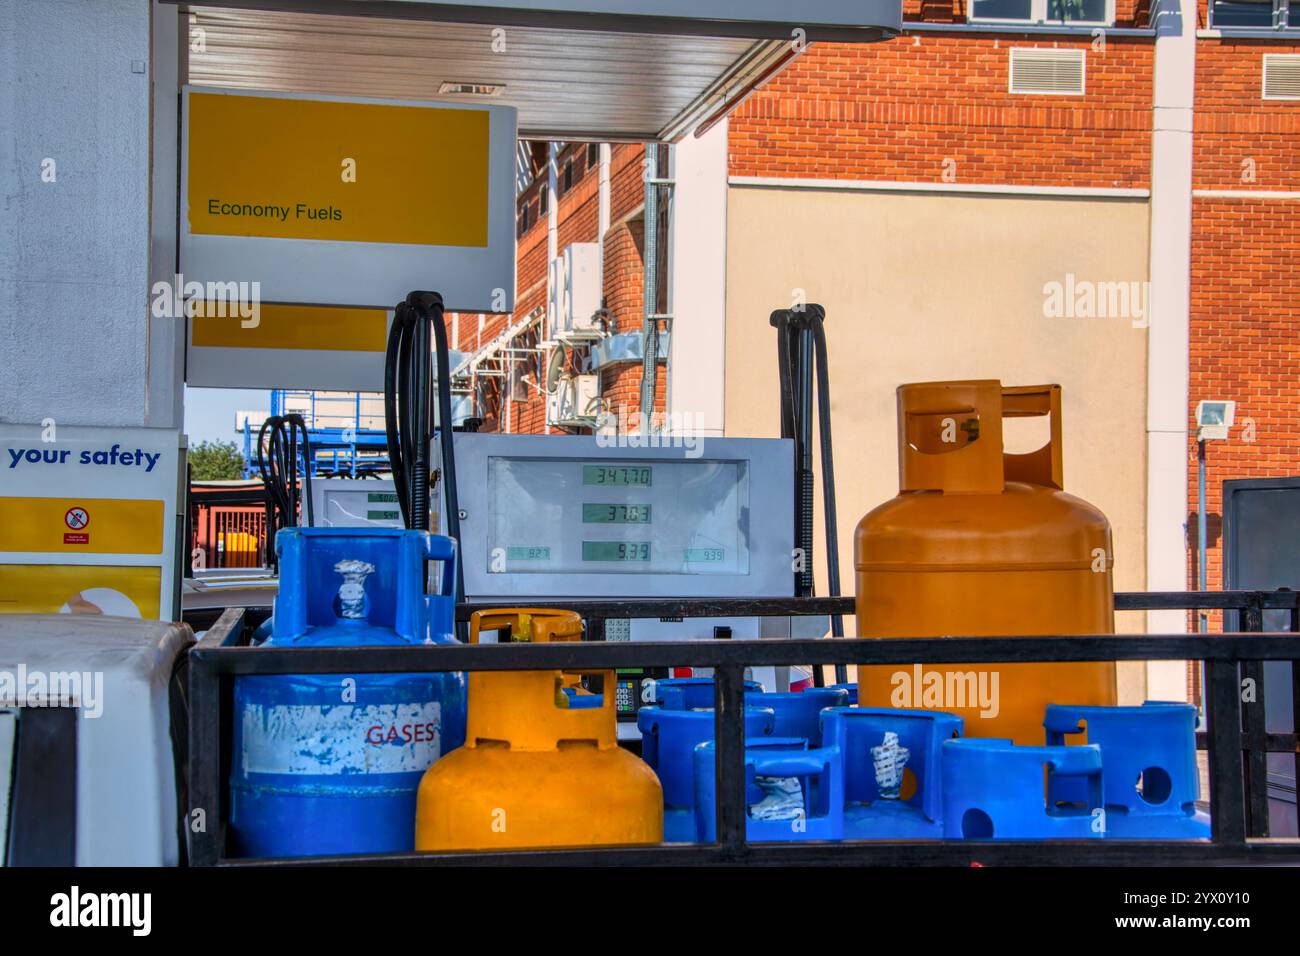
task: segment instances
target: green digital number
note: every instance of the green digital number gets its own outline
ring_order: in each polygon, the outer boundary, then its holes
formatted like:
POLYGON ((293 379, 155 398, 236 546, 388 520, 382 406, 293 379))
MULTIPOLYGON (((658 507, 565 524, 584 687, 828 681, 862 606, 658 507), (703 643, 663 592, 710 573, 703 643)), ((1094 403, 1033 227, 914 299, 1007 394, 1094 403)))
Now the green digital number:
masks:
POLYGON ((725 561, 725 549, 719 548, 686 548, 685 553, 685 562, 690 563, 702 563, 721 562, 725 561))
POLYGON ((648 466, 610 465, 583 465, 583 484, 591 486, 648 487, 652 482, 652 469, 648 466))
POLYGON ((582 560, 596 562, 645 561, 650 561, 650 542, 587 541, 582 541, 582 560))
POLYGON ((507 547, 507 561, 550 561, 550 546, 533 546, 529 547, 507 547))
POLYGON ((651 508, 650 504, 594 503, 583 503, 583 523, 636 524, 645 524, 651 521, 651 508))

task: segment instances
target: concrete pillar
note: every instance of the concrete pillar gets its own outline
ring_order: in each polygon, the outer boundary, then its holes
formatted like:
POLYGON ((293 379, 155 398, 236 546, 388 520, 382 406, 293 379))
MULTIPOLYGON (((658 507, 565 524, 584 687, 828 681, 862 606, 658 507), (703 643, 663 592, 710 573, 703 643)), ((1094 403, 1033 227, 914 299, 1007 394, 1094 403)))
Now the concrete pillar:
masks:
MULTIPOLYGON (((1188 444, 1189 338, 1193 123, 1197 9, 1195 0, 1165 0, 1152 11, 1157 30, 1153 114, 1150 251, 1150 326, 1148 334, 1148 380, 1147 589, 1154 591, 1186 590, 1188 444)), ((1152 699, 1186 699, 1185 665, 1181 662, 1150 662, 1147 673, 1147 696, 1152 699)), ((1186 625, 1185 611, 1153 611, 1147 613, 1149 631, 1183 633, 1186 625)))
POLYGON ((721 122, 699 139, 688 136, 672 148, 669 175, 674 181, 669 234, 669 274, 668 311, 672 316, 667 405, 670 426, 678 431, 689 421, 689 433, 715 437, 724 433, 724 373, 725 357, 728 136, 726 122, 721 122))
MULTIPOLYGON (((173 282, 178 266, 178 217, 180 90, 189 44, 207 42, 200 32, 191 35, 189 13, 183 13, 174 5, 154 1, 152 22, 151 103, 153 137, 151 175, 150 243, 150 290, 159 282, 173 282)), ((178 319, 151 315, 149 329, 149 362, 146 401, 146 418, 149 425, 183 428, 184 420, 185 321, 178 319)))
MULTIPOLYGON (((151 247, 151 131, 175 143, 175 7, 158 14, 160 29, 171 29, 172 62, 157 78, 153 73, 153 0, 0 0, 0 219, 0 403, 0 420, 31 424, 50 417, 60 424, 127 426, 180 426, 181 392, 175 322, 150 322, 149 302, 151 247), (161 78, 171 103, 171 119, 153 126, 150 83, 161 78)), ((159 223, 174 233, 174 165, 159 172, 171 176, 171 224, 159 223)))

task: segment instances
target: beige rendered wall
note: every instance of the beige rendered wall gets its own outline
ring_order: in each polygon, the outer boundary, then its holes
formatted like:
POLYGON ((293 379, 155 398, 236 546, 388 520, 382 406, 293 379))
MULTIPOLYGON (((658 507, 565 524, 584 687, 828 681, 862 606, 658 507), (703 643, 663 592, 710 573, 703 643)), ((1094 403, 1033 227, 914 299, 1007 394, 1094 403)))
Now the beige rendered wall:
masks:
MULTIPOLYGON (((1141 282, 1147 278, 1148 206, 1144 200, 943 194, 732 186, 728 193, 725 433, 738 438, 779 435, 775 334, 767 322, 772 309, 789 306, 799 292, 827 309, 842 581, 848 593, 853 587, 852 539, 857 520, 871 508, 897 493, 895 388, 904 382, 993 377, 1008 385, 1059 383, 1063 388, 1065 489, 1102 509, 1113 525, 1116 590, 1145 589, 1146 437, 1146 331, 1131 318, 1045 318, 1043 285, 1054 282, 1141 282)), ((1137 701, 1145 691, 1142 665, 1121 665, 1121 701, 1137 701)), ((823 594, 826 580, 818 503, 817 581, 823 594)), ((1142 615, 1129 612, 1117 617, 1120 631, 1142 630, 1142 615)))

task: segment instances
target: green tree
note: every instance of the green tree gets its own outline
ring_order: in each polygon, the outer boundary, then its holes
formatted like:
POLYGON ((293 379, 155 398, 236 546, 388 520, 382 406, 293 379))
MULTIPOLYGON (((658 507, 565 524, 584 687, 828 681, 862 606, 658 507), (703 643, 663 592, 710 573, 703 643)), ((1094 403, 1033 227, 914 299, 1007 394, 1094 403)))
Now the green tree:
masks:
POLYGON ((242 478, 243 473, 243 457, 234 442, 204 441, 190 447, 188 455, 192 479, 198 481, 227 480, 242 478))

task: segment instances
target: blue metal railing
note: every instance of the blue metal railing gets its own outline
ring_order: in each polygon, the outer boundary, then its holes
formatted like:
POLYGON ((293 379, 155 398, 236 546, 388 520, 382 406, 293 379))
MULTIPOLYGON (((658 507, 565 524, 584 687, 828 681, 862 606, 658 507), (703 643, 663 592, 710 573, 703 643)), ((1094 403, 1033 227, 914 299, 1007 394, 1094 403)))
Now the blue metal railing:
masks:
MULTIPOLYGON (((307 426, 312 454, 310 469, 313 476, 357 478, 390 470, 384 429, 363 427, 362 393, 350 393, 345 396, 322 398, 316 391, 275 389, 271 391, 270 415, 281 416, 292 410, 302 414, 307 426), (323 424, 321 419, 328 419, 329 424, 323 424)), ((242 430, 245 479, 258 477, 256 431, 246 419, 242 430)))

